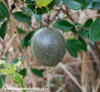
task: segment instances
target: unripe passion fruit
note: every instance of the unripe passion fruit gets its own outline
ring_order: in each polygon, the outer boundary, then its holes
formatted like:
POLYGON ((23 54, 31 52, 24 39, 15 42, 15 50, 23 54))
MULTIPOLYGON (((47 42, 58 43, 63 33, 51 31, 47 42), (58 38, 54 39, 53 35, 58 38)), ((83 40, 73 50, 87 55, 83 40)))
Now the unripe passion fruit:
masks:
POLYGON ((65 54, 66 49, 66 45, 65 40, 62 34, 58 31, 53 28, 48 27, 50 28, 44 27, 46 28, 42 28, 37 31, 32 38, 31 42, 31 46, 32 52, 34 56, 40 64, 47 66, 54 66, 60 62, 63 58, 65 54))

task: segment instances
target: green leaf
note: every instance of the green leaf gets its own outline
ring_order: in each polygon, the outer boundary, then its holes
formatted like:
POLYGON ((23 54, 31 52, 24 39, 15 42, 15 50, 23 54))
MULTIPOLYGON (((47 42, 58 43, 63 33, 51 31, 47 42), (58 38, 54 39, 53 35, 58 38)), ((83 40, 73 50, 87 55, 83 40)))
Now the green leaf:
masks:
POLYGON ((71 56, 77 58, 77 51, 72 45, 68 44, 67 44, 66 48, 67 46, 67 51, 69 52, 71 56))
POLYGON ((91 18, 87 20, 84 25, 85 28, 89 28, 93 22, 93 20, 91 18))
POLYGON ((7 69, 8 67, 8 65, 7 64, 3 64, 1 65, 2 69, 7 69))
POLYGON ((69 6, 69 8, 74 10, 78 10, 82 8, 84 3, 84 0, 63 0, 63 1, 68 8, 69 6))
POLYGON ((27 72, 26 68, 22 69, 19 73, 20 74, 24 77, 26 76, 26 72, 27 72))
POLYGON ((80 36, 87 38, 89 34, 89 31, 86 29, 84 28, 80 30, 79 33, 80 36))
POLYGON ((33 12, 35 9, 35 4, 31 4, 33 5, 27 5, 27 7, 31 9, 33 12))
POLYGON ((12 66, 16 64, 18 62, 18 58, 16 59, 14 59, 10 62, 12 66))
POLYGON ((80 23, 76 22, 75 25, 76 26, 81 28, 82 26, 80 23))
POLYGON ((17 29, 20 34, 25 34, 25 31, 23 29, 19 28, 17 28, 17 29))
POLYGON ((6 75, 2 75, 1 77, 0 75, 0 87, 1 89, 6 78, 6 75))
POLYGON ((0 36, 3 40, 6 34, 8 21, 7 20, 1 25, 0 32, 0 36))
MULTIPOLYGON (((18 58, 14 58, 16 59, 14 59, 9 63, 13 66, 18 63, 19 59, 18 58)), ((21 60, 25 59, 26 57, 24 54, 23 56, 19 57, 21 60)))
MULTIPOLYGON (((20 83, 21 87, 24 88, 23 82, 23 78, 20 74, 16 73, 14 73, 13 77, 15 77, 13 78, 17 80, 16 81, 20 83)), ((23 92, 26 92, 25 88, 24 90, 23 88, 23 92)))
POLYGON ((28 23, 27 25, 27 29, 29 30, 30 29, 30 25, 28 23))
POLYGON ((93 0, 85 0, 85 5, 89 5, 93 0))
POLYGON ((37 14, 36 16, 35 14, 35 17, 37 21, 37 22, 41 24, 42 23, 41 19, 42 15, 37 14))
POLYGON ((100 41, 100 18, 99 18, 95 20, 91 26, 91 28, 89 32, 89 40, 92 42, 100 41))
POLYGON ((63 3, 63 1, 61 0, 55 0, 55 4, 58 6, 61 6, 63 3))
POLYGON ((0 16, 0 22, 1 22, 6 18, 4 16, 0 16))
POLYGON ((69 22, 65 20, 60 20, 56 22, 52 25, 55 27, 61 30, 67 32, 65 31, 70 31, 73 27, 73 25, 69 22))
POLYGON ((81 50, 82 49, 82 45, 80 41, 76 39, 67 39, 67 46, 66 44, 68 52, 74 57, 77 57, 77 52, 81 50))
POLYGON ((16 68, 19 68, 21 66, 22 62, 22 61, 19 60, 16 64, 14 64, 15 69, 16 68))
POLYGON ((7 58, 9 53, 8 49, 6 53, 5 54, 6 59, 7 58))
POLYGON ((40 77, 43 77, 43 75, 42 71, 34 68, 31 68, 32 73, 40 77))
POLYGON ((82 9, 83 10, 87 9, 88 5, 94 0, 85 0, 85 3, 82 9))
POLYGON ((27 16, 32 17, 33 11, 28 7, 24 7, 23 5, 22 10, 22 12, 27 15, 27 16))
POLYGON ((4 64, 8 67, 5 69, 0 69, 0 72, 5 75, 10 74, 10 75, 14 74, 17 69, 19 68, 22 63, 22 61, 18 61, 16 64, 15 63, 13 67, 10 63, 9 65, 4 64))
POLYGON ((10 77, 13 83, 15 84, 19 83, 18 82, 14 76, 12 76, 15 74, 10 75, 10 77))
POLYGON ((73 46, 76 50, 76 51, 80 51, 82 49, 82 45, 80 41, 76 39, 67 39, 67 44, 69 44, 73 46))
POLYGON ((23 23, 31 21, 31 17, 29 17, 23 13, 19 11, 20 12, 17 12, 13 13, 14 18, 20 22, 24 22, 23 23))
POLYGON ((77 31, 74 25, 73 28, 71 30, 72 32, 77 33, 77 31))
POLYGON ((86 7, 94 10, 100 10, 100 0, 92 0, 92 2, 86 7))
POLYGON ((0 15, 7 17, 9 21, 10 17, 9 19, 10 16, 7 8, 1 0, 0 5, 0 15))
POLYGON ((87 44, 83 38, 79 36, 78 38, 82 45, 82 49, 86 52, 87 52, 87 44))
POLYGON ((24 55, 19 58, 22 60, 26 58, 27 57, 24 55))
POLYGON ((35 0, 21 0, 22 2, 27 4, 28 5, 33 5, 34 1, 35 0))
POLYGON ((31 44, 31 39, 34 33, 35 33, 34 29, 33 31, 31 31, 22 39, 24 40, 21 40, 22 47, 25 47, 23 46, 27 47, 29 47, 27 46, 31 44))
POLYGON ((12 74, 16 71, 10 69, 8 69, 10 70, 6 69, 0 69, 0 71, 3 75, 12 74))
POLYGON ((8 68, 7 63, 7 59, 3 58, 0 58, 1 60, 0 61, 1 69, 8 68))
POLYGON ((19 43, 19 51, 22 52, 22 47, 19 43))

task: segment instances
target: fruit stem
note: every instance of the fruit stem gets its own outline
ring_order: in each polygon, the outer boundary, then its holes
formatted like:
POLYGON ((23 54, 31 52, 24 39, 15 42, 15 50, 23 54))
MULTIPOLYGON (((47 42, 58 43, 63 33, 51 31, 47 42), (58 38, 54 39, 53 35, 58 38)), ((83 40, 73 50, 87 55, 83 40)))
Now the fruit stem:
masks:
POLYGON ((49 26, 50 22, 50 11, 48 6, 46 6, 46 7, 48 14, 46 22, 47 24, 47 28, 49 26))
POLYGON ((48 12, 48 16, 50 16, 50 11, 48 6, 46 6, 47 12, 48 12))

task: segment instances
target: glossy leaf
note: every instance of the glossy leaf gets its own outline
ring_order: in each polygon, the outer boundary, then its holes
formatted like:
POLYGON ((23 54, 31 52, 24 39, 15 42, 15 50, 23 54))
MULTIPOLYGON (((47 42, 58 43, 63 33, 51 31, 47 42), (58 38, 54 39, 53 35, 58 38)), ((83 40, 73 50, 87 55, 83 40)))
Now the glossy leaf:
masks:
POLYGON ((7 58, 9 53, 8 49, 6 53, 5 54, 6 59, 7 58))
POLYGON ((80 51, 82 49, 82 45, 80 41, 76 39, 67 39, 67 43, 71 45, 78 51, 80 51))
POLYGON ((97 19, 96 19, 92 25, 90 30, 89 33, 89 40, 92 42, 100 41, 100 18, 99 18, 97 19))
POLYGON ((26 6, 32 10, 30 11, 34 11, 35 9, 35 5, 33 4, 32 5, 28 5, 26 6))
POLYGON ((22 52, 22 47, 19 43, 19 47, 18 45, 19 48, 19 51, 22 52))
POLYGON ((35 0, 21 0, 22 2, 27 4, 28 5, 33 5, 34 1, 35 0))
POLYGON ((72 45, 68 44, 67 44, 66 48, 67 46, 67 51, 69 52, 71 56, 77 58, 77 51, 72 45))
POLYGON ((66 44, 68 52, 74 57, 77 57, 77 52, 81 50, 82 49, 82 45, 80 41, 76 39, 67 39, 67 46, 66 44))
POLYGON ((86 7, 94 10, 100 10, 100 0, 92 0, 92 2, 86 7))
POLYGON ((37 21, 37 22, 41 24, 42 23, 41 19, 42 15, 37 14, 36 16, 35 14, 35 17, 37 21))
POLYGON ((26 58, 26 56, 24 55, 22 56, 18 57, 22 60, 26 58))
POLYGON ((3 40, 6 34, 8 21, 7 20, 1 25, 0 32, 0 36, 3 40))
POLYGON ((93 22, 93 20, 91 18, 87 20, 84 25, 85 28, 89 28, 93 22))
POLYGON ((81 29, 82 25, 80 23, 76 22, 75 25, 76 27, 80 27, 81 29))
POLYGON ((26 75, 27 70, 25 68, 23 69, 18 73, 21 74, 24 78, 26 75))
POLYGON ((28 7, 24 7, 23 5, 22 10, 22 11, 25 15, 26 14, 31 17, 32 15, 32 10, 28 7))
POLYGON ((14 13, 13 14, 14 18, 20 22, 24 22, 23 23, 31 21, 31 18, 25 15, 24 13, 20 12, 16 12, 14 13))
POLYGON ((6 18, 4 16, 0 16, 0 22, 1 22, 6 18))
POLYGON ((73 28, 71 30, 72 32, 77 33, 77 31, 74 25, 73 28))
POLYGON ((85 1, 84 5, 81 9, 83 12, 86 8, 87 10, 88 5, 94 0, 83 0, 85 1))
POLYGON ((85 5, 89 5, 93 0, 85 0, 85 5))
POLYGON ((55 27, 63 31, 70 31, 73 27, 73 25, 69 22, 65 20, 60 20, 56 22, 52 25, 55 27))
POLYGON ((88 30, 83 28, 84 29, 82 29, 79 31, 79 35, 83 37, 88 38, 89 32, 88 30))
POLYGON ((27 24, 27 29, 30 29, 30 26, 31 25, 27 24))
POLYGON ((10 62, 12 66, 16 64, 18 62, 18 58, 16 59, 14 59, 10 62))
POLYGON ((31 39, 33 35, 35 32, 34 30, 30 32, 22 39, 24 40, 21 40, 22 47, 25 47, 23 46, 28 47, 28 45, 32 44, 30 43, 31 41, 31 39))
POLYGON ((10 17, 9 19, 10 16, 8 10, 4 3, 1 1, 0 4, 0 15, 4 16, 8 18, 9 21, 10 17))
POLYGON ((43 77, 42 71, 34 68, 31 68, 31 70, 33 73, 34 74, 37 76, 42 77, 43 77))
POLYGON ((63 1, 67 7, 69 7, 71 9, 78 10, 82 8, 84 3, 84 0, 63 0, 63 1))
POLYGON ((55 4, 58 6, 61 6, 63 3, 63 1, 61 0, 55 0, 55 4))
POLYGON ((25 34, 25 31, 23 29, 19 28, 17 28, 17 31, 21 34, 25 34))
POLYGON ((78 38, 82 45, 82 49, 86 52, 87 52, 87 44, 83 38, 79 36, 78 38))

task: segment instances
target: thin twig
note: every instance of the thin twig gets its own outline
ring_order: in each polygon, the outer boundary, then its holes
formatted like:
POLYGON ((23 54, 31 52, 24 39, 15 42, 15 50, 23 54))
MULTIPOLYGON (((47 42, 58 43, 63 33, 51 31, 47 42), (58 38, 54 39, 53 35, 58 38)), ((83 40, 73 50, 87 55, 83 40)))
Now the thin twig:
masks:
POLYGON ((86 76, 87 78, 86 73, 86 54, 87 53, 83 52, 83 56, 82 65, 82 72, 81 77, 82 89, 83 92, 87 92, 86 89, 86 76))
POLYGON ((16 34, 15 33, 9 41, 7 46, 3 55, 4 56, 6 52, 11 45, 11 44, 16 36, 18 35, 16 34))
POLYGON ((81 86, 73 75, 66 69, 64 65, 60 63, 59 65, 66 73, 73 81, 82 91, 82 86, 81 86))
POLYGON ((96 87, 96 88, 95 92, 99 92, 98 91, 100 84, 100 78, 99 81, 96 87))
POLYGON ((49 67, 46 67, 47 73, 47 86, 48 92, 50 92, 50 79, 49 74, 50 76, 49 71, 49 67))

